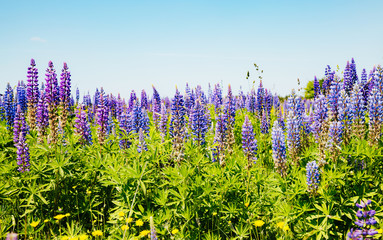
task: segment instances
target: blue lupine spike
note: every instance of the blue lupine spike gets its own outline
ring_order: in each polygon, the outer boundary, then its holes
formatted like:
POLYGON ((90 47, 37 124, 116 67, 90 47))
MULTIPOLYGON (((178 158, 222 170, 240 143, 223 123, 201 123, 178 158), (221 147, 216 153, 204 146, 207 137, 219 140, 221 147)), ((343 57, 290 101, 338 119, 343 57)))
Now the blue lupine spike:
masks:
POLYGON ((213 162, 219 161, 220 165, 223 167, 226 165, 225 160, 225 144, 227 132, 227 123, 223 113, 221 113, 217 116, 216 123, 214 142, 216 146, 213 150, 213 162))
POLYGON ((261 133, 266 134, 270 133, 269 132, 270 122, 269 123, 270 119, 268 116, 267 112, 263 111, 261 122, 261 127, 260 125, 261 131, 261 133))
POLYGON ((132 111, 134 106, 134 104, 137 100, 137 98, 136 94, 134 90, 131 91, 133 92, 131 92, 128 104, 129 104, 128 107, 129 111, 132 111))
POLYGON ((331 115, 329 115, 331 119, 338 120, 338 107, 339 109, 338 104, 339 94, 342 88, 340 83, 340 79, 336 76, 335 76, 332 82, 330 87, 330 91, 328 97, 329 110, 331 115))
POLYGON ((260 84, 257 91, 257 102, 256 104, 257 108, 257 112, 259 116, 261 116, 265 106, 264 105, 265 91, 262 84, 262 80, 261 79, 260 84))
POLYGON ((313 123, 311 126, 312 131, 316 139, 319 140, 320 134, 322 133, 325 121, 326 121, 328 115, 327 100, 325 96, 324 95, 320 95, 316 97, 314 104, 314 110, 313 123))
POLYGON ((176 93, 172 101, 171 114, 171 120, 169 130, 170 135, 173 139, 173 148, 172 157, 176 162, 180 163, 183 158, 183 145, 186 125, 185 120, 186 111, 184 105, 184 101, 183 96, 179 93, 178 89, 176 89, 176 93))
POLYGON ((149 106, 146 92, 144 91, 146 90, 142 90, 141 93, 141 107, 146 110, 149 110, 149 106))
POLYGON ((317 191, 319 186, 320 180, 320 175, 319 171, 318 166, 315 160, 314 161, 308 162, 306 166, 306 172, 307 182, 308 192, 311 194, 316 194, 317 191))
POLYGON ((247 159, 248 160, 247 169, 251 168, 253 164, 255 164, 257 159, 256 156, 258 148, 257 141, 255 138, 255 133, 254 135, 253 127, 247 115, 246 114, 245 119, 245 120, 242 127, 242 148, 247 159))
POLYGON ((26 142, 25 137, 21 131, 18 140, 19 140, 17 144, 16 143, 17 153, 17 163, 19 167, 18 170, 19 171, 21 172, 30 171, 30 161, 29 148, 26 142))
POLYGON ((9 83, 8 82, 6 89, 4 97, 4 104, 3 102, 5 112, 5 116, 7 123, 7 128, 10 129, 13 125, 16 108, 15 109, 14 95, 13 90, 9 83))
POLYGON ((314 88, 314 99, 318 97, 321 93, 321 91, 319 81, 318 82, 316 75, 314 78, 314 84, 313 82, 314 88))
POLYGON ((161 107, 161 100, 160 96, 158 92, 154 86, 152 86, 153 90, 153 95, 152 106, 153 118, 154 124, 158 129, 159 118, 161 107))
POLYGON ((27 109, 27 103, 26 90, 25 85, 22 80, 21 82, 19 81, 17 88, 17 92, 16 99, 17 105, 20 105, 22 113, 26 113, 27 109))
POLYGON ((162 103, 161 106, 161 112, 159 126, 160 134, 161 132, 162 141, 164 141, 165 137, 167 134, 168 116, 166 107, 164 103, 162 103))
POLYGON ((383 100, 381 92, 379 91, 377 87, 374 87, 371 92, 369 99, 369 141, 371 145, 376 145, 381 136, 381 132, 383 117, 383 100))
POLYGON ((206 107, 201 104, 201 100, 197 99, 191 113, 191 126, 193 138, 193 140, 197 142, 198 145, 204 145, 205 143, 205 137, 208 130, 208 121, 206 113, 206 107))
POLYGON ((82 104, 79 104, 75 112, 76 114, 75 122, 74 127, 74 132, 78 135, 80 136, 79 142, 83 145, 88 144, 92 144, 92 136, 90 126, 87 120, 87 115, 82 104))
POLYGON ((284 131, 283 130, 279 124, 280 123, 276 120, 273 125, 272 132, 272 146, 273 156, 275 168, 282 177, 285 177, 287 174, 286 169, 287 171, 286 160, 286 147, 284 131))

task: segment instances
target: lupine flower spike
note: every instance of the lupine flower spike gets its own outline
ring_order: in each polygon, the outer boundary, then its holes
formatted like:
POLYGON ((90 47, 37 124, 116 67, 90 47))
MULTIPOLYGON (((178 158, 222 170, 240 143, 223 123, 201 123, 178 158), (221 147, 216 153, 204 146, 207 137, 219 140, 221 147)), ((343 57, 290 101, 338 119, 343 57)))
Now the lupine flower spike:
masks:
POLYGON ((254 163, 255 165, 257 158, 256 159, 257 148, 258 150, 257 140, 255 139, 255 135, 253 129, 253 127, 247 115, 246 114, 244 123, 242 127, 242 147, 248 163, 246 168, 249 169, 251 168, 254 163))
POLYGON ((27 76, 27 91, 28 117, 28 121, 31 128, 31 129, 35 129, 36 125, 36 118, 37 106, 39 98, 38 79, 38 69, 34 66, 36 66, 35 61, 34 59, 31 59, 31 65, 28 69, 27 76))
POLYGON ((272 146, 273 156, 275 168, 280 175, 284 178, 287 174, 286 169, 287 171, 286 160, 286 147, 284 131, 282 129, 277 120, 274 123, 272 130, 272 146))
POLYGON ((169 130, 170 135, 173 139, 173 150, 171 155, 173 160, 179 164, 183 158, 184 147, 185 125, 185 119, 186 111, 184 105, 184 101, 183 97, 176 88, 176 93, 172 101, 171 114, 171 120, 169 130))
POLYGON ((49 61, 49 65, 46 71, 46 76, 45 81, 46 79, 45 93, 46 103, 48 107, 49 124, 50 130, 48 138, 48 142, 53 145, 57 143, 58 137, 58 109, 59 97, 57 76, 52 61, 49 61))
POLYGON ((372 225, 375 225, 377 222, 374 217, 377 211, 373 210, 368 210, 368 205, 370 205, 372 201, 370 200, 366 200, 368 201, 361 201, 361 203, 360 204, 356 203, 356 206, 359 208, 356 214, 356 215, 358 219, 355 223, 359 228, 355 230, 352 227, 350 231, 347 235, 349 240, 350 239, 374 239, 371 237, 379 233, 375 230, 377 229, 372 228, 372 225))
POLYGON ((61 113, 60 118, 61 128, 65 129, 64 128, 66 125, 68 114, 70 102, 71 90, 71 78, 70 80, 71 75, 69 71, 68 72, 68 67, 66 63, 64 61, 64 65, 62 71, 60 81, 61 79, 60 86, 60 101, 61 113))
POLYGON ((318 166, 315 160, 314 161, 308 162, 306 166, 306 172, 307 182, 308 192, 313 195, 315 195, 318 189, 320 180, 320 175, 319 171, 318 166))

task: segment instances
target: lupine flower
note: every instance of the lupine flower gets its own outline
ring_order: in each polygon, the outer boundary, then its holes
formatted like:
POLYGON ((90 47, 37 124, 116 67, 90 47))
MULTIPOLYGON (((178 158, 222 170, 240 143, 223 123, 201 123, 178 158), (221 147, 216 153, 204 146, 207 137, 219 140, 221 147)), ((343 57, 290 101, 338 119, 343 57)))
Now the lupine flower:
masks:
POLYGON ((27 109, 27 105, 26 90, 24 82, 22 80, 20 83, 20 80, 17 87, 16 104, 16 105, 20 105, 21 109, 22 112, 25 113, 27 109))
POLYGON ((320 179, 320 175, 316 161, 314 160, 315 161, 308 162, 306 166, 306 171, 307 183, 308 191, 310 194, 314 194, 316 193, 319 186, 320 179))
POLYGON ((159 128, 162 139, 162 142, 164 142, 165 137, 167 134, 167 132, 168 116, 166 107, 164 103, 162 103, 161 106, 161 112, 159 124, 159 128))
POLYGON ((353 128, 354 132, 359 138, 363 138, 364 136, 365 131, 364 127, 365 119, 366 105, 364 101, 363 91, 360 87, 359 84, 354 84, 354 88, 352 92, 351 93, 351 102, 350 100, 351 107, 350 105, 352 119, 353 123, 353 128))
POLYGON ((18 171, 22 172, 29 171, 30 169, 30 164, 29 149, 24 136, 22 132, 21 131, 19 137, 19 141, 16 145, 17 149, 17 161, 18 167, 19 165, 18 171))
POLYGON ((206 113, 206 107, 201 104, 201 100, 197 99, 191 113, 191 123, 192 135, 194 136, 193 140, 197 142, 198 145, 204 145, 205 143, 205 136, 208 130, 208 121, 206 113))
POLYGON ((46 76, 45 81, 46 79, 45 93, 46 103, 48 107, 48 111, 50 131, 49 133, 48 140, 49 143, 54 144, 57 142, 58 134, 58 111, 59 96, 57 76, 53 67, 54 67, 52 61, 49 61, 48 67, 46 71, 46 76))
POLYGON ((330 88, 332 82, 335 74, 334 70, 332 73, 331 68, 329 64, 325 70, 325 77, 322 86, 322 94, 326 96, 328 95, 330 88))
POLYGON ((222 92, 221 88, 219 84, 215 84, 213 95, 212 97, 213 103, 215 107, 215 111, 218 113, 221 108, 222 102, 223 104, 222 92))
POLYGON ((75 130, 74 128, 75 133, 79 135, 81 137, 80 138, 79 142, 83 145, 88 144, 92 144, 92 138, 90 126, 87 120, 87 116, 86 113, 81 104, 79 104, 77 109, 75 113, 76 113, 75 124, 74 123, 75 130))
POLYGON ((144 137, 143 131, 142 128, 140 128, 138 133, 139 135, 139 144, 137 148, 137 150, 140 154, 142 151, 142 150, 146 151, 148 150, 147 147, 144 137))
POLYGON ((219 161, 220 164, 223 168, 226 164, 225 159, 225 150, 226 146, 225 145, 227 129, 227 123, 224 114, 220 113, 217 118, 215 132, 214 143, 217 146, 213 148, 213 162, 219 161))
POLYGON ((8 233, 6 239, 7 240, 18 240, 18 234, 14 233, 8 233))
POLYGON ((156 230, 154 225, 154 221, 152 216, 150 216, 150 234, 151 240, 156 240, 158 239, 156 235, 156 230))
POLYGON ((248 161, 247 169, 251 168, 253 164, 255 164, 257 159, 256 154, 258 149, 257 140, 255 139, 255 135, 253 129, 253 127, 247 115, 246 114, 245 119, 245 120, 242 127, 242 148, 246 157, 248 161))
POLYGON ((298 156, 301 148, 302 142, 302 133, 303 123, 304 107, 302 103, 302 99, 296 95, 294 91, 293 91, 287 102, 287 106, 288 111, 286 121, 287 121, 286 125, 287 131, 287 141, 289 153, 294 162, 297 163, 298 161, 298 156))
POLYGON ((149 108, 148 102, 147 95, 144 89, 143 91, 142 89, 141 94, 141 108, 146 109, 144 110, 148 110, 149 108))
POLYGON ((313 123, 311 126, 312 131, 314 134, 315 138, 319 141, 322 132, 324 132, 323 127, 324 129, 324 124, 326 120, 328 115, 327 100, 325 96, 323 95, 318 95, 315 99, 314 105, 314 110, 313 123))
POLYGON ((235 142, 234 135, 234 128, 236 111, 235 106, 235 99, 232 94, 231 86, 229 84, 228 89, 228 93, 225 101, 224 112, 224 116, 227 123, 227 137, 226 142, 227 152, 230 156, 231 155, 233 151, 233 146, 235 142))
POLYGON ((279 124, 279 123, 276 119, 273 126, 271 136, 272 134, 272 146, 273 156, 275 168, 282 177, 285 177, 287 173, 286 170, 287 170, 286 161, 286 148, 284 131, 283 130, 279 124))
POLYGON ((152 86, 153 90, 153 97, 152 104, 153 118, 154 124, 158 130, 158 125, 159 121, 161 106, 161 101, 159 93, 157 91, 154 86, 152 86))
POLYGON ((195 101, 193 94, 192 94, 188 85, 188 83, 186 83, 185 94, 185 106, 188 116, 190 117, 191 112, 194 105, 195 101))
POLYGON ((363 201, 362 200, 360 204, 356 203, 356 205, 359 209, 356 214, 357 218, 358 218, 356 222, 353 222, 360 227, 356 230, 351 229, 349 233, 348 234, 348 239, 374 239, 370 237, 378 233, 375 229, 371 228, 371 226, 376 224, 377 222, 374 217, 374 216, 376 212, 375 210, 368 210, 368 205, 372 204, 370 199, 365 202, 363 201))
POLYGON ((103 94, 100 94, 100 99, 99 104, 97 108, 97 122, 98 126, 97 130, 99 143, 102 145, 103 144, 106 137, 107 131, 108 118, 109 114, 108 115, 108 110, 105 99, 103 94))
POLYGON ((262 84, 262 80, 261 79, 260 84, 257 91, 257 106, 256 104, 258 115, 261 116, 262 114, 265 106, 264 104, 265 92, 262 84))
POLYGON ((121 139, 119 142, 119 145, 121 149, 129 148, 131 144, 131 142, 130 141, 125 138, 127 138, 132 130, 131 118, 127 112, 128 111, 124 111, 120 117, 120 129, 122 133, 121 136, 126 139, 121 139))
POLYGON ((44 90, 42 90, 40 94, 40 95, 37 107, 36 122, 37 129, 38 135, 38 141, 41 143, 43 140, 44 135, 45 137, 47 127, 49 126, 49 119, 48 110, 48 106, 46 103, 46 99, 44 90))
POLYGON ((5 120, 5 116, 4 103, 2 96, 1 94, 0 96, 0 119, 1 121, 5 120))
POLYGON ((364 107, 367 108, 369 92, 369 84, 368 82, 366 69, 363 69, 361 75, 361 90, 362 92, 365 105, 364 107))
POLYGON ((356 70, 356 65, 354 59, 355 58, 352 58, 350 66, 350 79, 352 84, 352 88, 354 84, 358 83, 358 76, 356 70))
POLYGON ((132 114, 132 130, 138 133, 140 128, 148 134, 149 132, 149 119, 144 118, 147 116, 145 110, 142 109, 138 100, 134 103, 132 114))
POLYGON ((277 115, 278 113, 277 118, 278 122, 280 126, 284 131, 286 127, 285 124, 285 123, 282 112, 282 109, 280 109, 279 111, 278 109, 277 115))
POLYGON ((7 128, 10 129, 13 124, 15 113, 16 109, 15 108, 14 95, 13 90, 9 83, 8 82, 6 89, 4 97, 3 105, 4 105, 5 116, 7 123, 7 128))
POLYGON ((131 110, 132 112, 134 104, 137 100, 137 98, 136 94, 134 90, 131 91, 133 92, 131 92, 128 104, 128 108, 130 112, 131 110))
POLYGON ((376 85, 379 91, 383 94, 383 67, 379 65, 378 65, 375 70, 374 73, 374 85, 376 85))
POLYGON ((236 109, 244 109, 246 105, 246 96, 244 95, 242 89, 239 94, 239 96, 237 96, 236 105, 236 109))
POLYGON ((320 91, 320 87, 319 80, 318 82, 316 75, 314 78, 314 84, 313 82, 314 88, 314 99, 321 94, 320 91))
POLYGON ((339 94, 341 90, 342 90, 341 85, 337 76, 336 75, 331 83, 330 90, 328 97, 329 113, 329 117, 330 119, 339 120, 338 115, 339 114, 338 105, 339 94))
POLYGON ((30 126, 33 130, 35 127, 36 117, 36 113, 39 96, 38 83, 38 69, 34 66, 36 66, 35 61, 34 59, 31 59, 31 65, 28 69, 27 74, 27 93, 28 115, 28 121, 30 125, 30 126))
POLYGON ((344 71, 343 83, 343 87, 348 95, 351 91, 353 87, 353 83, 351 78, 352 78, 351 74, 351 70, 349 61, 348 60, 344 71))
POLYGON ((265 113, 268 115, 266 116, 270 116, 273 103, 273 97, 271 93, 271 92, 266 89, 265 92, 264 101, 264 105, 263 103, 265 111, 265 113))
MULTIPOLYGON (((76 104, 80 103, 79 102, 80 96, 80 92, 78 86, 76 89, 76 104)), ((97 88, 96 91, 98 91, 97 88)))
POLYGON ((369 140, 371 145, 375 145, 378 141, 380 139, 383 116, 383 101, 381 93, 376 87, 374 87, 371 92, 369 99, 369 140))
POLYGON ((328 147, 330 150, 332 158, 336 158, 338 152, 337 145, 338 147, 341 143, 342 142, 343 128, 342 122, 339 121, 335 121, 330 123, 328 137, 329 135, 328 142, 328 147))
POLYGON ((170 135, 173 139, 173 148, 172 157, 176 162, 180 163, 180 162, 183 158, 183 145, 185 130, 185 116, 186 112, 184 106, 184 101, 183 96, 179 93, 178 89, 176 89, 176 93, 172 101, 171 116, 171 120, 169 130, 170 135))
POLYGON ((362 231, 358 229, 354 230, 355 229, 351 228, 349 233, 347 235, 347 239, 354 240, 363 240, 362 231))
POLYGON ((21 106, 19 105, 18 104, 16 114, 14 119, 13 134, 14 132, 13 140, 16 147, 17 143, 18 145, 20 133, 21 134, 25 137, 27 132, 27 128, 24 116, 24 114, 21 109, 21 106))
MULTIPOLYGON (((67 65, 64 61, 64 64, 61 75, 60 80, 60 92, 59 90, 60 98, 61 113, 60 118, 61 126, 63 129, 66 125, 68 113, 69 105, 70 105, 71 87, 71 78, 70 80, 71 75, 68 69, 67 65)), ((77 99, 77 103, 78 105, 78 101, 77 99)))
POLYGON ((246 107, 249 112, 254 113, 256 112, 257 108, 257 102, 255 90, 253 87, 251 91, 247 96, 246 101, 246 107))

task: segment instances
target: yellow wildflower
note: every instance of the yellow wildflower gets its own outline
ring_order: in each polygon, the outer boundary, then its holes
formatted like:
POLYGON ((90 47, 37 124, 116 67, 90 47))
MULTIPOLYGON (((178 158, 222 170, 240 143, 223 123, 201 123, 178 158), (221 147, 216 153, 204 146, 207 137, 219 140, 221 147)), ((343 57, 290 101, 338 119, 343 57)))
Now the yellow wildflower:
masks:
POLYGON ((178 233, 180 231, 178 229, 174 229, 174 231, 173 229, 171 233, 174 235, 178 233))
POLYGON ((218 214, 215 212, 213 212, 213 216, 216 216, 218 214))
POLYGON ((140 219, 136 221, 136 226, 143 226, 143 221, 140 219))
POLYGON ((229 226, 231 223, 230 219, 228 222, 229 226))
POLYGON ((126 223, 131 223, 133 220, 133 218, 130 218, 130 217, 126 219, 126 223))
POLYGON ((49 220, 47 219, 45 219, 44 222, 45 223, 49 222, 49 220))
POLYGON ((245 206, 248 207, 249 205, 249 203, 245 203, 245 206))
POLYGON ((65 214, 66 217, 69 217, 70 215, 70 213, 65 214))
POLYGON ((61 240, 68 240, 70 238, 67 236, 63 236, 62 235, 61 240))
POLYGON ((129 229, 129 226, 125 225, 123 225, 122 227, 121 225, 121 230, 124 231, 129 229))
POLYGON ((88 236, 85 234, 83 234, 79 236, 79 240, 84 240, 88 239, 88 236))
POLYGON ((262 220, 257 220, 254 222, 254 226, 256 227, 260 227, 263 226, 265 222, 262 220))
POLYGON ((118 214, 119 217, 124 217, 124 212, 122 211, 121 210, 118 214))
POLYGON ((100 230, 95 230, 97 231, 93 231, 92 234, 94 236, 102 236, 103 234, 104 233, 100 230))
POLYGON ((139 236, 143 237, 147 236, 150 232, 150 230, 144 230, 142 231, 141 231, 139 236))
POLYGON ((70 240, 79 240, 78 237, 72 237, 74 238, 70 238, 70 240))
POLYGON ((283 222, 279 222, 278 224, 277 222, 277 226, 285 231, 286 231, 290 230, 289 225, 288 227, 287 223, 283 222))
POLYGON ((64 218, 66 216, 62 214, 60 214, 53 217, 57 220, 60 220, 64 218))
POLYGON ((40 223, 39 219, 38 221, 34 221, 29 225, 32 226, 34 228, 40 223))

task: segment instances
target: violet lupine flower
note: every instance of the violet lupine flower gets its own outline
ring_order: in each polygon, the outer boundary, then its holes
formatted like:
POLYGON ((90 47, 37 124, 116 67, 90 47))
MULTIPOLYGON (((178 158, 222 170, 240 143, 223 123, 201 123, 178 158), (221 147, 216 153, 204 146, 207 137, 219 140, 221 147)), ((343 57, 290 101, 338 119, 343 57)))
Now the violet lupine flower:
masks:
POLYGON ((246 105, 246 97, 243 92, 242 89, 239 94, 239 96, 237 96, 236 105, 236 109, 244 109, 246 105))
POLYGON ((331 68, 329 64, 325 70, 325 77, 322 86, 322 94, 326 96, 328 95, 330 89, 331 83, 333 80, 335 74, 334 70, 332 73, 331 68))
POLYGON ((340 145, 342 141, 343 130, 343 126, 342 122, 338 121, 334 121, 330 123, 328 137, 329 137, 328 142, 328 147, 333 150, 329 150, 333 152, 336 148, 335 147, 340 145))
POLYGON ((18 143, 20 134, 21 134, 25 137, 27 133, 27 127, 24 116, 24 112, 21 110, 21 106, 19 105, 18 105, 14 120, 13 131, 14 135, 13 137, 14 145, 16 146, 18 143))
POLYGON ((137 134, 139 131, 139 129, 141 129, 146 132, 147 135, 149 132, 149 126, 148 122, 146 122, 144 111, 141 107, 139 101, 137 100, 134 104, 131 117, 132 123, 132 130, 136 132, 137 134))
POLYGON ((268 116, 267 112, 263 111, 262 117, 261 119, 261 123, 260 130, 261 128, 261 133, 266 134, 270 133, 269 132, 270 124, 270 118, 268 116))
POLYGON ((208 103, 212 104, 213 102, 213 95, 210 83, 208 83, 208 103))
MULTIPOLYGON (((61 114, 60 116, 61 128, 65 127, 67 122, 68 112, 70 103, 71 89, 71 78, 70 80, 71 75, 69 71, 68 72, 68 67, 66 63, 64 62, 62 71, 60 79, 60 86, 59 90, 60 98, 61 114)), ((78 105, 78 100, 77 103, 78 105)))
POLYGON ((199 99, 198 98, 195 102, 194 106, 191 113, 191 126, 193 138, 193 140, 197 142, 198 145, 204 145, 206 141, 205 142, 205 137, 208 130, 208 121, 206 113, 206 107, 201 104, 201 100, 199 99))
POLYGON ((154 225, 154 221, 152 216, 150 216, 150 231, 151 231, 150 235, 150 239, 153 240, 158 240, 155 227, 154 225))
MULTIPOLYGON (((356 237, 362 237, 358 239, 373 239, 372 236, 378 233, 375 228, 371 228, 371 226, 376 224, 377 222, 374 217, 377 211, 373 210, 368 210, 368 205, 372 204, 370 199, 365 202, 363 201, 362 200, 360 204, 356 203, 356 205, 359 209, 356 214, 357 218, 358 218, 355 224, 360 227, 355 231, 357 231, 355 234, 352 228, 350 232, 347 236, 356 237)), ((359 238, 355 238, 353 239, 357 239, 359 238)))
POLYGON ((30 171, 30 163, 29 148, 25 140, 25 138, 22 132, 21 131, 18 140, 20 141, 16 144, 17 150, 17 163, 19 167, 18 170, 19 171, 21 172, 30 171))
POLYGON ((87 116, 86 112, 81 104, 79 104, 78 107, 75 112, 76 114, 75 122, 74 126, 75 128, 74 130, 76 134, 80 136, 79 142, 83 145, 88 144, 92 144, 92 136, 90 126, 87 120, 87 116))
POLYGON ((289 153, 294 162, 297 163, 298 161, 298 157, 301 147, 301 139, 302 141, 301 132, 301 122, 298 117, 298 116, 294 115, 291 111, 288 113, 286 126, 287 132, 287 142, 289 153))
POLYGON ((168 116, 166 107, 164 103, 162 103, 161 106, 161 112, 159 124, 159 128, 162 139, 162 142, 164 142, 165 137, 167 134, 167 132, 168 116))
POLYGON ((98 129, 97 127, 98 140, 101 146, 104 142, 106 137, 107 131, 108 119, 109 113, 108 115, 108 110, 105 99, 104 94, 100 94, 100 98, 98 107, 97 108, 97 119, 98 129))
POLYGON ((93 104, 95 108, 93 109, 96 110, 98 105, 99 105, 100 96, 100 92, 99 91, 97 87, 94 95, 94 104, 93 104))
POLYGON ((378 65, 375 70, 374 73, 374 85, 376 85, 379 91, 383 94, 383 68, 379 65, 378 65))
POLYGON ((316 194, 317 191, 319 186, 320 180, 320 175, 316 161, 314 160, 315 161, 308 162, 306 166, 306 173, 308 192, 311 194, 316 194))
POLYGON ((26 91, 25 85, 23 81, 19 82, 17 87, 16 104, 16 105, 20 105, 22 113, 26 113, 27 108, 27 104, 26 91))
POLYGON ((35 61, 34 59, 31 59, 31 65, 28 69, 27 74, 27 93, 28 115, 28 121, 30 125, 30 126, 33 130, 35 128, 36 120, 36 113, 39 96, 38 81, 38 69, 34 66, 36 66, 35 61))
POLYGON ((316 139, 319 140, 321 133, 325 133, 323 131, 324 124, 328 116, 327 101, 326 97, 323 95, 318 95, 315 99, 313 106, 314 106, 314 110, 313 123, 311 126, 312 131, 316 139))
POLYGON ((143 131, 141 127, 138 132, 139 136, 139 144, 137 148, 137 150, 140 154, 142 151, 146 151, 148 150, 147 147, 144 137, 143 131))
POLYGON ((339 94, 342 89, 339 80, 340 79, 336 76, 335 76, 332 82, 330 87, 330 91, 328 97, 329 113, 329 117, 330 119, 339 120, 338 115, 338 104, 339 94))
POLYGON ((111 111, 108 111, 108 116, 107 127, 107 131, 106 135, 109 136, 110 134, 114 134, 115 130, 115 125, 113 120, 112 113, 111 111))
POLYGON ((6 239, 7 240, 18 240, 18 234, 14 233, 8 233, 6 239))
POLYGON ((257 140, 255 139, 255 135, 253 129, 253 127, 247 115, 246 114, 245 119, 245 120, 242 127, 242 148, 246 157, 248 161, 247 169, 251 168, 253 164, 255 164, 257 159, 256 154, 258 149, 257 140))
POLYGON ((358 76, 356 70, 356 65, 354 59, 355 58, 352 58, 350 66, 350 79, 352 84, 352 88, 354 84, 358 83, 358 76))
POLYGON ((371 92, 369 99, 369 140, 371 145, 373 145, 377 144, 378 140, 380 139, 381 133, 382 124, 383 116, 383 102, 382 95, 378 88, 374 87, 371 92))
POLYGON ((281 109, 281 104, 279 98, 277 94, 275 94, 273 98, 273 106, 275 110, 275 111, 279 111, 280 107, 281 109))
POLYGON ((6 89, 4 97, 3 105, 4 105, 5 116, 7 123, 7 128, 10 129, 13 124, 15 113, 16 109, 15 108, 14 95, 13 90, 9 83, 8 82, 6 89))
POLYGON ((313 82, 314 88, 314 99, 318 97, 316 96, 319 96, 321 93, 319 81, 318 82, 316 75, 314 78, 314 84, 313 82))
POLYGON ((225 103, 225 113, 226 113, 228 118, 228 122, 230 125, 234 125, 235 121, 236 110, 235 105, 235 99, 233 96, 231 88, 231 87, 230 83, 228 87, 228 92, 225 103))
POLYGON ((171 116, 171 120, 169 130, 170 135, 173 139, 173 148, 172 157, 176 162, 180 163, 180 162, 183 158, 183 144, 185 133, 185 119, 186 111, 184 105, 184 101, 183 97, 179 92, 177 88, 176 89, 176 93, 172 101, 171 116))
POLYGON ((277 115, 277 119, 280 126, 284 131, 286 128, 285 123, 282 112, 282 109, 280 109, 279 111, 278 109, 277 115))
POLYGON ((5 120, 5 115, 4 104, 3 99, 1 94, 0 96, 0 119, 1 121, 5 120))
POLYGON ((362 92, 365 105, 365 108, 367 108, 369 92, 369 83, 367 81, 367 74, 366 69, 363 69, 361 75, 361 90, 362 92))
POLYGON ((272 146, 273 156, 275 168, 279 174, 283 177, 285 177, 287 173, 286 158, 286 147, 284 131, 283 130, 279 124, 280 123, 276 120, 272 128, 272 134, 271 132, 272 138, 272 146))
POLYGON ((354 130, 354 134, 360 138, 364 138, 365 128, 365 113, 367 109, 364 100, 363 91, 360 86, 359 84, 354 84, 354 88, 351 94, 351 99, 350 103, 351 105, 350 107, 354 130))
POLYGON ((43 89, 40 93, 40 95, 37 107, 36 118, 36 123, 38 135, 38 141, 41 143, 43 140, 44 135, 45 137, 47 127, 49 126, 49 119, 48 110, 48 106, 46 103, 46 99, 44 90, 43 89))
POLYGON ((362 231, 358 229, 354 230, 355 229, 351 228, 347 235, 347 239, 352 240, 363 240, 362 231))
MULTIPOLYGON (((78 104, 79 103, 80 95, 79 89, 77 86, 76 91, 76 104, 78 104)), ((98 89, 96 89, 96 92, 98 92, 98 89)))
POLYGON ((264 102, 264 107, 265 113, 269 116, 270 116, 273 103, 273 97, 271 93, 271 92, 266 89, 265 91, 264 102))
POLYGON ((254 113, 257 111, 257 102, 255 90, 253 87, 251 91, 247 96, 246 103, 246 107, 249 112, 254 113))
POLYGON ((188 83, 186 83, 185 94, 185 107, 188 115, 190 118, 190 115, 192 111, 192 109, 194 105, 195 100, 193 94, 192 94, 188 85, 188 83))
POLYGON ((227 123, 224 114, 220 113, 217 117, 216 122, 215 135, 214 139, 214 143, 216 146, 212 149, 213 155, 213 162, 219 161, 219 162, 222 168, 226 165, 225 158, 225 152, 226 146, 225 141, 226 143, 227 127, 227 123))
POLYGON ((221 88, 219 84, 215 84, 214 90, 212 98, 216 113, 218 113, 220 110, 223 103, 222 92, 221 88))
POLYGON ((131 111, 133 110, 134 104, 137 100, 137 98, 136 94, 134 90, 131 91, 133 92, 131 92, 128 104, 128 108, 130 112, 131 111))
POLYGON ((141 94, 141 107, 146 110, 150 109, 149 108, 148 102, 147 95, 144 89, 143 91, 142 89, 141 94))
POLYGON ((121 140, 119 141, 119 145, 121 149, 125 149, 130 147, 131 143, 132 142, 127 139, 129 135, 132 130, 131 118, 128 112, 126 111, 124 111, 120 117, 120 124, 121 136, 121 140))
POLYGON ((263 112, 265 105, 264 106, 265 91, 262 84, 262 80, 261 79, 257 92, 257 101, 256 108, 259 116, 261 116, 261 115, 263 112))
POLYGON ((48 67, 46 71, 46 76, 45 81, 46 79, 45 93, 46 103, 48 107, 48 111, 50 131, 49 133, 48 140, 49 143, 54 144, 57 142, 58 134, 58 112, 59 96, 57 76, 55 72, 54 67, 52 61, 49 61, 48 67))
POLYGON ((152 110, 153 114, 153 121, 156 128, 157 130, 158 128, 159 120, 160 116, 161 104, 161 99, 159 94, 154 86, 152 86, 153 90, 152 110))
POLYGON ((116 118, 119 122, 120 121, 120 117, 123 111, 123 108, 124 104, 122 99, 121 98, 120 94, 118 92, 118 95, 116 101, 116 118))

